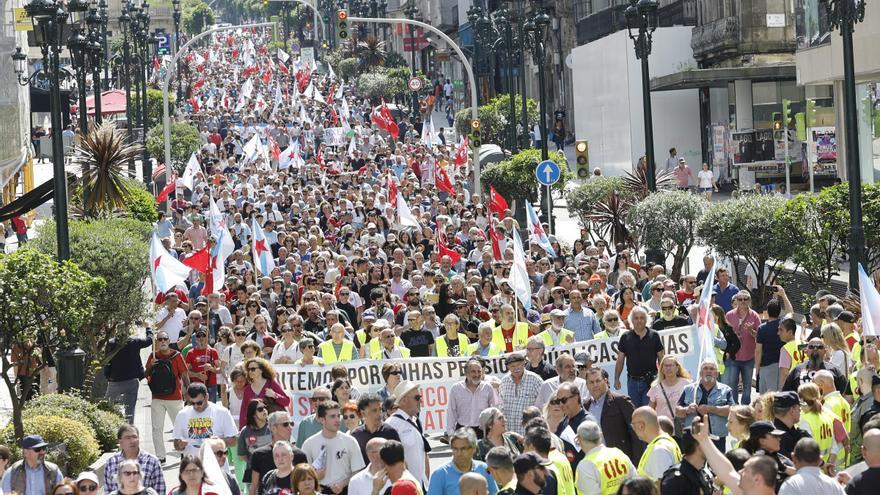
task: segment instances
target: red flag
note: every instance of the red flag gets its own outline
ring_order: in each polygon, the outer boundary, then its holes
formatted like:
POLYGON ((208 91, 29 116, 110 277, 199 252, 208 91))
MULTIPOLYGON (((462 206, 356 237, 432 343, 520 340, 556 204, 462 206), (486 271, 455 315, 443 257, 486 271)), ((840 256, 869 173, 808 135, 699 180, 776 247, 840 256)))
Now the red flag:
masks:
POLYGON ((175 192, 177 175, 173 174, 169 182, 159 193, 156 198, 157 204, 167 201, 171 193, 175 192))
POLYGON ((334 108, 330 106, 330 113, 333 123, 334 126, 336 126, 338 122, 338 115, 334 108))
POLYGON ((258 52, 262 55, 264 55, 267 53, 267 49, 266 45, 263 44, 258 48, 258 52))
POLYGON ((233 49, 232 53, 231 55, 233 59, 239 58, 238 57, 239 52, 237 49, 233 49))
POLYGON ((383 98, 382 99, 382 103, 380 111, 382 115, 388 124, 388 126, 385 130, 395 139, 397 139, 399 135, 399 128, 394 119, 383 98))
POLYGON ((259 68, 257 64, 254 65, 246 68, 242 73, 242 79, 247 79, 250 75, 255 74, 258 70, 259 68))
POLYGON ((502 255, 500 247, 500 237, 496 229, 496 221, 494 216, 490 216, 490 221, 489 232, 492 245, 493 256, 495 260, 502 260, 502 255))
POLYGON ((206 80, 202 78, 203 79, 199 79, 193 86, 193 89, 197 89, 203 86, 206 82, 206 80))
POLYGON ((187 258, 180 260, 183 264, 207 275, 206 277, 210 276, 210 247, 207 246, 201 250, 194 253, 187 258))
POLYGON ((442 167, 437 163, 435 174, 435 180, 438 190, 446 192, 454 197, 456 194, 453 184, 449 176, 444 167, 442 167))
POLYGON ((322 169, 325 168, 324 157, 324 148, 322 145, 316 156, 316 161, 322 169))
POLYGON ((461 258, 461 254, 454 250, 447 248, 444 237, 441 232, 441 234, 437 236, 437 240, 438 254, 441 259, 445 256, 449 256, 452 261, 452 265, 457 264, 461 258))
POLYGON ((158 57, 154 57, 154 69, 156 70, 160 70, 161 66, 158 57))
POLYGON ((289 74, 289 70, 286 65, 282 62, 279 61, 278 66, 279 71, 285 74, 289 74))
POLYGON ((507 201, 490 185, 489 192, 489 200, 488 207, 491 212, 495 212, 500 216, 504 216, 504 211, 509 208, 507 201))
POLYGON ((227 44, 231 46, 232 45, 233 45, 234 40, 232 35, 228 35, 226 39, 227 44))
POLYGON ((281 151, 277 143, 270 133, 268 134, 268 138, 270 146, 270 150, 272 158, 276 161, 280 160, 281 151))
POLYGON ((455 156, 454 163, 458 166, 462 166, 466 164, 468 159, 468 140, 466 136, 463 136, 458 149, 455 156))
POLYGON ((330 88, 328 89, 328 93, 326 99, 327 106, 328 105, 332 107, 335 90, 335 85, 331 84, 330 88))
POLYGON ((398 189, 396 184, 390 175, 389 175, 387 179, 388 199, 390 207, 396 208, 397 203, 398 189))
POLYGON ((199 108, 198 100, 194 97, 190 97, 189 101, 192 107, 194 112, 199 112, 199 108))
POLYGON ((261 79, 262 79, 263 83, 268 85, 270 83, 272 75, 271 72, 267 66, 265 71, 261 79))

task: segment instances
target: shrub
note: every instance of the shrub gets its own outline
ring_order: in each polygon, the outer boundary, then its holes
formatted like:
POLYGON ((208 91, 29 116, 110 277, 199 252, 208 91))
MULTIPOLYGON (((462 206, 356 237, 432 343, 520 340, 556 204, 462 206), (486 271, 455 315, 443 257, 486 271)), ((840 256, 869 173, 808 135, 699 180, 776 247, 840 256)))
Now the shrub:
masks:
POLYGON ((37 396, 27 404, 23 412, 24 420, 45 416, 56 416, 79 422, 87 426, 90 430, 103 451, 112 451, 116 449, 118 428, 124 423, 124 419, 116 406, 105 401, 101 401, 96 403, 90 402, 75 394, 65 393, 37 396))
POLYGON ((158 212, 155 199, 151 193, 145 189, 144 185, 138 181, 132 180, 127 181, 127 192, 124 197, 125 207, 131 217, 138 220, 151 223, 156 221, 158 217, 158 212))
POLYGON ((673 260, 671 276, 674 281, 680 277, 684 263, 696 241, 697 224, 709 204, 703 196, 681 191, 662 191, 646 196, 648 197, 632 206, 629 212, 628 224, 631 231, 635 231, 643 244, 661 249, 667 257, 671 256, 673 260))
MULTIPOLYGON (((494 186, 497 191, 508 200, 512 199, 520 201, 533 196, 538 184, 534 169, 541 160, 541 152, 537 149, 528 149, 520 152, 503 161, 493 165, 482 171, 482 178, 484 185, 487 190, 489 185, 494 186)), ((557 152, 549 152, 549 159, 560 165, 561 175, 559 181, 553 185, 553 189, 564 190, 566 184, 571 175, 563 155, 557 152)))
POLYGON ((359 60, 356 58, 346 58, 339 61, 335 68, 338 77, 350 81, 357 77, 359 69, 359 60))
MULTIPOLYGON (((172 122, 170 131, 171 139, 171 155, 172 163, 175 169, 182 173, 185 164, 191 154, 199 149, 200 143, 200 137, 198 129, 192 125, 184 123, 172 122)), ((164 128, 160 124, 150 129, 147 135, 146 147, 152 156, 157 158, 161 164, 164 160, 165 153, 164 146, 164 128)))
MULTIPOLYGON (((78 473, 84 470, 97 459, 100 453, 98 443, 89 426, 79 421, 56 415, 41 415, 27 418, 23 420, 24 431, 28 434, 40 435, 50 446, 46 459, 51 462, 58 464, 63 472, 70 473, 78 473)), ((0 434, 0 440, 11 449, 13 460, 21 459, 22 455, 19 445, 15 438, 14 426, 10 423, 0 434)))

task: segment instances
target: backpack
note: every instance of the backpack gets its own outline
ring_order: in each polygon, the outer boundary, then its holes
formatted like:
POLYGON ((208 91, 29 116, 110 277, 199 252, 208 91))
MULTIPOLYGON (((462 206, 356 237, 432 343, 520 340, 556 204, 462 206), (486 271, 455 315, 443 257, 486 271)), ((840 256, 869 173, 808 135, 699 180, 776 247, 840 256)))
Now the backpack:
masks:
POLYGON ((154 395, 167 395, 175 392, 178 380, 174 372, 173 365, 173 360, 180 354, 176 351, 167 358, 163 359, 155 359, 150 371, 148 378, 148 384, 151 391, 154 395))
POLYGON ((726 341, 726 346, 724 350, 724 355, 725 359, 733 359, 742 346, 739 338, 730 325, 718 325, 726 341))

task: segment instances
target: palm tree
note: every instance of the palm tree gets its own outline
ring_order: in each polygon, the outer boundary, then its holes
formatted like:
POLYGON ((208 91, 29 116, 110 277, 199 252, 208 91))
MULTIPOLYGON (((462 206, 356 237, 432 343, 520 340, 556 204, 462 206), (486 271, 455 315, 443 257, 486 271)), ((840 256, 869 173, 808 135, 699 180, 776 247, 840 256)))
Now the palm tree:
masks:
POLYGON ((115 127, 114 123, 109 121, 85 134, 79 134, 72 158, 73 163, 79 165, 82 173, 81 181, 83 212, 85 216, 94 218, 101 214, 124 208, 125 200, 129 190, 128 164, 130 160, 139 159, 144 150, 141 144, 127 142, 127 133, 115 127))
POLYGON ((387 55, 386 43, 373 35, 368 35, 365 39, 357 42, 357 47, 356 52, 361 61, 362 66, 367 68, 375 66, 383 66, 387 55))

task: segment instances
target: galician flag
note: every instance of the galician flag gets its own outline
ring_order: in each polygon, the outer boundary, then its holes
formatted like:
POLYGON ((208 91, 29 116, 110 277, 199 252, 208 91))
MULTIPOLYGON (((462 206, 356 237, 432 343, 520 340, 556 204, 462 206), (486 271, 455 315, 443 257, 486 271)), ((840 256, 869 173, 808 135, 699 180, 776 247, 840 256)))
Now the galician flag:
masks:
POLYGON ((262 228, 254 218, 252 222, 253 239, 252 240, 252 253, 255 266, 262 275, 270 275, 275 266, 274 260, 272 257, 272 252, 262 228))
POLYGON ((150 267, 154 283, 158 291, 166 292, 174 287, 179 285, 184 286, 191 269, 170 255, 161 243, 158 235, 154 232, 151 239, 150 248, 150 267))
POLYGON ((880 296, 871 278, 866 272, 863 266, 859 263, 859 288, 862 323, 862 336, 876 336, 880 335, 880 296))
POLYGON ((193 191, 195 187, 195 179, 197 174, 202 171, 195 152, 193 152, 187 163, 182 177, 181 178, 184 186, 193 191))
POLYGON ((551 257, 556 257, 555 251, 552 247, 548 237, 542 227, 538 217, 531 204, 527 201, 525 202, 527 213, 527 224, 530 239, 534 239, 547 253, 551 257))
POLYGON ((407 227, 411 227, 420 228, 421 226, 412 214, 412 213, 398 189, 396 196, 396 207, 400 225, 407 227))
POLYGON ((711 309, 712 305, 711 300, 716 268, 714 264, 706 277, 697 307, 697 314, 694 322, 701 351, 699 362, 709 361, 717 364, 717 359, 714 350, 714 343, 715 325, 714 316, 711 309))
POLYGON ((526 268, 525 257, 522 242, 516 229, 512 229, 513 235, 514 258, 509 279, 509 283, 515 294, 526 310, 530 309, 532 304, 531 295, 531 287, 530 282, 526 268))

